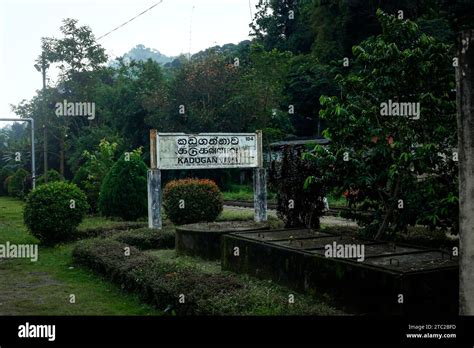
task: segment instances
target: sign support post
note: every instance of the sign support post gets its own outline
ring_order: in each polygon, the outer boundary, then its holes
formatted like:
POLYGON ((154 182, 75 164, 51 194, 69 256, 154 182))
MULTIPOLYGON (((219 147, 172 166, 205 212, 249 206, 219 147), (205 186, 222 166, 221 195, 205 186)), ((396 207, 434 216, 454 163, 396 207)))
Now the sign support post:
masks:
POLYGON ((161 172, 158 166, 158 158, 157 145, 159 141, 156 130, 150 130, 150 168, 147 174, 148 203, 148 224, 149 228, 158 229, 162 229, 161 206, 162 197, 161 192, 161 172))
POLYGON ((267 200, 266 177, 266 170, 263 165, 263 150, 262 133, 260 130, 256 132, 257 134, 257 145, 258 163, 258 167, 253 169, 253 180, 254 202, 254 208, 255 212, 254 219, 257 222, 262 222, 267 221, 267 200))

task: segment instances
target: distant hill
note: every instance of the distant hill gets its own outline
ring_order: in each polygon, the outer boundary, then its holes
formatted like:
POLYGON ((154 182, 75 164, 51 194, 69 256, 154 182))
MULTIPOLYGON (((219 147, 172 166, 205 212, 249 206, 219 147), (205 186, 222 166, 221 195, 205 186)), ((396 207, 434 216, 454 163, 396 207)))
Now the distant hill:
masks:
POLYGON ((225 44, 221 46, 214 46, 198 52, 192 55, 191 59, 195 60, 199 60, 204 58, 212 52, 229 56, 235 55, 236 56, 240 56, 244 51, 248 51, 249 47, 250 47, 251 41, 245 40, 238 43, 237 45, 232 43, 225 44))
MULTIPOLYGON (((142 44, 138 44, 128 52, 121 57, 125 62, 129 62, 133 60, 138 61, 144 61, 151 59, 164 66, 177 68, 185 61, 189 58, 189 54, 182 54, 176 57, 167 56, 155 49, 146 47, 142 44)), ((214 46, 198 52, 191 56, 191 60, 201 60, 208 56, 211 52, 228 56, 242 56, 242 54, 246 55, 248 53, 251 41, 245 40, 237 44, 229 43, 222 46, 214 46)), ((117 58, 110 62, 110 66, 114 67, 118 66, 117 58)))
MULTIPOLYGON (((159 51, 155 49, 146 47, 142 44, 138 44, 128 52, 122 56, 125 62, 133 60, 138 61, 145 61, 151 59, 156 62, 163 65, 172 62, 176 57, 170 57, 163 54, 159 51)), ((116 64, 114 60, 111 64, 112 66, 116 64)))

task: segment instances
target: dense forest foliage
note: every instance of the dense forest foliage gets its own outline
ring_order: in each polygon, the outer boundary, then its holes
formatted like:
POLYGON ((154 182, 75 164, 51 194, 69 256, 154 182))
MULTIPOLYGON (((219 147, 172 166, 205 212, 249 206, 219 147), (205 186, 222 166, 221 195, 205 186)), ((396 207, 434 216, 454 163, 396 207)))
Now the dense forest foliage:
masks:
MULTIPOLYGON (((47 135, 47 165, 71 180, 94 152, 100 154, 99 145, 105 138, 118 154, 143 147, 143 159, 148 160, 149 129, 155 128, 162 132, 252 132, 258 129, 263 130, 265 145, 275 141, 300 137, 333 136, 339 136, 347 142, 350 137, 357 144, 359 133, 354 133, 354 128, 344 128, 357 117, 356 106, 367 112, 373 105, 367 102, 409 93, 409 85, 401 92, 392 87, 403 81, 399 71, 384 68, 398 64, 394 57, 406 59, 415 73, 424 66, 451 60, 454 54, 453 47, 457 30, 472 19, 472 6, 469 1, 425 0, 421 1, 405 0, 384 1, 378 0, 261 0, 250 27, 253 40, 210 48, 188 57, 183 55, 172 60, 164 56, 162 62, 151 59, 157 52, 138 45, 133 52, 111 62, 89 27, 80 25, 76 19, 65 19, 61 28, 61 38, 43 38, 42 53, 37 61, 47 67, 60 69, 60 77, 55 85, 48 85, 29 100, 25 100, 12 108, 20 117, 33 117, 36 122, 39 174, 44 171, 44 142, 47 135), (411 57, 397 57, 397 42, 386 36, 383 40, 376 38, 384 34, 378 9, 402 23, 409 21, 413 27, 406 32, 395 25, 392 39, 401 39, 411 51, 411 57), (56 103, 71 102, 95 102, 95 118, 59 116, 55 115, 56 103), (350 94, 350 88, 360 88, 359 96, 350 94), (431 49, 428 56, 419 52, 423 47, 431 49), (345 110, 348 120, 341 120, 341 110, 345 110), (423 64, 413 63, 417 59, 423 59, 423 64), (335 126, 345 131, 337 134, 335 126), (364 79, 371 74, 375 81, 364 79), (380 49, 388 49, 381 57, 380 49)), ((29 169, 30 154, 27 127, 16 124, 0 131, 0 148, 2 167, 29 169), (24 154, 21 162, 15 161, 14 155, 17 151, 24 154)), ((451 87, 455 75, 437 71, 444 90, 427 96, 429 86, 414 86, 417 96, 433 103, 443 111, 452 109, 452 97, 446 89, 451 87)), ((436 134, 453 140, 455 125, 451 120, 444 123, 445 129, 436 134)), ((355 182, 337 182, 339 189, 354 188, 355 182)), ((370 134, 381 138, 388 135, 379 129, 370 134)), ((428 70, 415 76, 424 78, 434 71, 428 70)), ((415 160, 406 158, 403 169, 415 160)), ((387 197, 383 204, 391 207, 391 198, 387 197)), ((432 122, 431 127, 440 125, 432 122)))

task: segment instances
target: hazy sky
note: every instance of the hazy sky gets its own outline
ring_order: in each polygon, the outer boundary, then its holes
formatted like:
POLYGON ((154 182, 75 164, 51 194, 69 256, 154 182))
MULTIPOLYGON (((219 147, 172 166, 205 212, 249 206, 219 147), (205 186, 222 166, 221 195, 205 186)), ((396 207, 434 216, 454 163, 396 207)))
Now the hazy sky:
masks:
MULTIPOLYGON (((34 67, 34 61, 40 53, 41 37, 61 37, 59 29, 62 19, 67 18, 79 19, 79 25, 89 25, 95 36, 99 37, 158 2, 158 0, 0 0, 0 117, 16 117, 10 110, 9 104, 17 104, 23 99, 30 99, 42 85, 41 75, 34 67)), ((120 56, 138 44, 157 49, 164 54, 171 56, 189 52, 194 53, 211 46, 229 43, 237 43, 248 38, 251 13, 255 13, 256 0, 163 0, 161 3, 143 15, 99 41, 111 58, 120 56), (190 27, 192 32, 190 41, 190 27)), ((50 75, 55 79, 55 74, 51 70, 50 75)))

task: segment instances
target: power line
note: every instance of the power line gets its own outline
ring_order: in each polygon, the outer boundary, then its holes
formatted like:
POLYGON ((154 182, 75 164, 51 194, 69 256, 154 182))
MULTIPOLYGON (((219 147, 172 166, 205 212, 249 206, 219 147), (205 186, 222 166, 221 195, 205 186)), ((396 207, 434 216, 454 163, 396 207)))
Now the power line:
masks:
POLYGON ((140 13, 134 17, 127 21, 115 28, 103 35, 98 38, 97 37, 97 41, 103 38, 108 35, 124 26, 132 21, 137 18, 149 11, 164 1, 162 0, 159 1, 147 9, 140 13))

